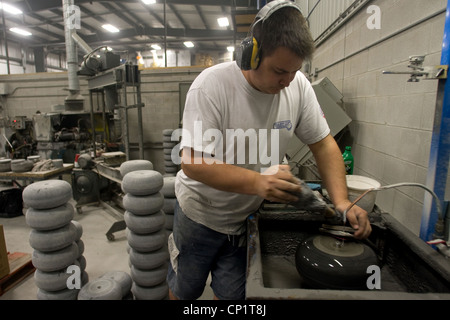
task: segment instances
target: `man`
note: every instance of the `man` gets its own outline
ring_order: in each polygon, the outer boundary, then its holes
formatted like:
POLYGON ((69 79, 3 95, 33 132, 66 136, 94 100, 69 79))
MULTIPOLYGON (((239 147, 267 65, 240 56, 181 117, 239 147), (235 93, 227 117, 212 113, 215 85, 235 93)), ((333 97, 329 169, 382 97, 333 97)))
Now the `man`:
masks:
MULTIPOLYGON (((170 263, 168 277, 170 299, 197 299, 203 292, 207 277, 211 273, 211 285, 216 299, 244 299, 246 270, 245 222, 247 217, 256 211, 264 199, 275 202, 288 203, 298 199, 291 194, 302 191, 287 165, 279 165, 286 151, 289 140, 295 133, 310 148, 317 162, 320 174, 335 208, 343 213, 351 204, 348 199, 342 155, 329 129, 310 83, 300 71, 303 61, 311 58, 314 51, 314 44, 305 20, 300 11, 292 2, 274 1, 265 6, 258 15, 253 25, 251 41, 255 47, 251 49, 251 61, 239 61, 246 58, 245 54, 234 62, 223 63, 204 70, 193 83, 188 93, 183 117, 182 158, 182 170, 178 173, 175 186, 178 203, 175 210, 173 233, 169 238, 170 263), (276 153, 276 163, 263 162, 269 152, 276 153), (246 133, 245 139, 234 139, 242 132, 246 133), (242 158, 242 150, 247 151, 242 158)), ((355 238, 365 238, 371 233, 367 212, 354 205, 347 213, 347 219, 355 231, 355 238)))

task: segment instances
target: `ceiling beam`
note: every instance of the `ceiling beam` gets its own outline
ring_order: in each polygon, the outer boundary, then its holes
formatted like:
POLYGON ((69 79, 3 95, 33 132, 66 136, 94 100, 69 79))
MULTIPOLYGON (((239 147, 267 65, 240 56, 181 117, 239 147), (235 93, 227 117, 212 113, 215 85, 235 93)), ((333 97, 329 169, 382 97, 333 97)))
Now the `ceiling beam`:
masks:
MULTIPOLYGON (((62 8, 62 0, 22 0, 14 3, 14 6, 18 7, 25 13, 33 12, 37 12, 43 10, 48 10, 56 8, 62 8)), ((174 5, 196 5, 219 6, 230 6, 231 4, 230 0, 188 0, 190 1, 182 0, 165 0, 167 4, 174 5)), ((257 4, 257 0, 234 0, 236 7, 256 8, 257 4)), ((118 0, 74 0, 74 5, 79 5, 87 3, 98 2, 115 2, 118 0)), ((120 0, 120 2, 125 3, 142 3, 141 0, 120 0)), ((157 3, 164 3, 164 0, 157 0, 157 3)))

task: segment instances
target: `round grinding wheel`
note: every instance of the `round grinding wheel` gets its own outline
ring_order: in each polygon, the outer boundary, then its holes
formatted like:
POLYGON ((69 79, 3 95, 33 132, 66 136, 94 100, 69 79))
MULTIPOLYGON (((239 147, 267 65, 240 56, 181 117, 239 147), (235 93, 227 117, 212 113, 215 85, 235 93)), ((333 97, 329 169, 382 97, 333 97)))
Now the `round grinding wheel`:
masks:
POLYGON ((68 202, 72 197, 72 189, 71 184, 66 181, 62 180, 47 180, 43 181, 39 181, 31 184, 25 187, 23 191, 23 200, 27 207, 31 207, 37 209, 45 209, 54 208, 62 205, 68 202))
POLYGON ((154 214, 148 215, 136 215, 128 211, 125 211, 124 216, 124 220, 126 224, 127 228, 128 228, 135 233, 140 234, 146 234, 155 232, 160 230, 164 227, 166 220, 164 212, 160 210, 160 211, 154 214))
POLYGON ((368 276, 367 271, 367 267, 371 265, 378 265, 378 259, 374 251, 368 246, 362 243, 350 240, 346 241, 329 236, 318 235, 309 238, 303 241, 298 245, 295 256, 296 268, 305 283, 311 287, 320 289, 359 290, 367 289, 366 283, 368 276))
POLYGON ((101 276, 100 278, 108 278, 113 280, 117 282, 121 287, 122 293, 122 297, 126 296, 130 291, 131 289, 132 284, 132 280, 131 276, 127 273, 123 271, 110 271, 101 276))
POLYGON ((164 182, 163 177, 159 172, 152 170, 139 170, 130 172, 123 177, 121 185, 123 193, 130 193, 134 195, 148 195, 153 194, 160 191, 163 186, 164 182))
POLYGON ((121 164, 119 170, 123 179, 127 173, 134 171, 139 170, 153 170, 153 165, 150 161, 146 160, 141 160, 137 159, 139 160, 129 160, 121 164))
POLYGON ((51 230, 59 228, 69 223, 73 219, 74 215, 74 209, 73 205, 69 203, 66 203, 62 205, 54 208, 48 209, 36 209, 31 207, 27 209, 25 216, 26 223, 33 229, 44 231, 47 230, 51 230))
POLYGON ((164 204, 164 197, 161 192, 149 195, 139 196, 133 195, 129 193, 124 196, 122 201, 123 203, 123 207, 127 210, 131 212, 136 215, 143 215, 154 214, 160 211, 164 204))
POLYGON ((119 283, 112 279, 104 277, 105 278, 98 278, 88 283, 79 290, 78 296, 78 300, 122 300, 122 289, 119 283))

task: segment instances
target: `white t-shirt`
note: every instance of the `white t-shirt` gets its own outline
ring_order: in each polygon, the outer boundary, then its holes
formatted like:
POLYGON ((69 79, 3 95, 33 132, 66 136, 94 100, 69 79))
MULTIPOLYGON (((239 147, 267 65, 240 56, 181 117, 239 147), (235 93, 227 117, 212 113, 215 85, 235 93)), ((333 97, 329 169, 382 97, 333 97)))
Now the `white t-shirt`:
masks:
MULTIPOLYGON (((266 94, 255 89, 248 83, 235 61, 219 64, 204 70, 194 81, 187 94, 183 118, 182 140, 179 148, 189 147, 207 154, 213 154, 217 160, 260 172, 269 167, 280 163, 286 153, 290 138, 295 134, 305 144, 316 143, 327 136, 330 130, 310 83, 302 73, 298 72, 290 85, 277 94, 266 94)), ((178 172, 175 185, 176 195, 183 212, 191 219, 216 231, 227 234, 239 234, 243 232, 246 218, 257 210, 264 199, 258 196, 221 191, 187 177, 182 170, 178 172)))

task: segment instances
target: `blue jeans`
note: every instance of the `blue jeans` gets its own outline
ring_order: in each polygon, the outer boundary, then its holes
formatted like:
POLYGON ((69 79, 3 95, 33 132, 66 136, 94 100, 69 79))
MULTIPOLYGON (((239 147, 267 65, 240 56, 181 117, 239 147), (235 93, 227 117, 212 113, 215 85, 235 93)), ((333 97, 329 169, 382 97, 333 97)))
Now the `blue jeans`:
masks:
MULTIPOLYGON (((199 298, 204 290, 208 275, 211 273, 211 287, 216 297, 223 300, 240 300, 245 299, 246 267, 246 245, 236 237, 232 237, 215 231, 193 221, 184 214, 177 202, 174 213, 173 234, 173 244, 179 252, 175 259, 172 252, 167 278, 168 286, 177 299, 192 300, 199 298)), ((239 237, 247 237, 245 233, 239 237)))

